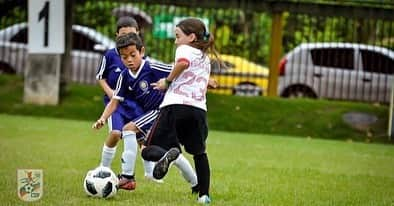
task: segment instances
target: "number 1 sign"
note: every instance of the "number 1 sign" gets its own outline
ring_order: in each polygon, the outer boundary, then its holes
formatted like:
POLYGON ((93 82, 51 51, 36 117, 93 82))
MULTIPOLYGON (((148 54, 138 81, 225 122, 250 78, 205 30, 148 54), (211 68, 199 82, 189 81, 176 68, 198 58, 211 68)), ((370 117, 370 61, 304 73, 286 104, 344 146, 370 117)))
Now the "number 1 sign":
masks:
POLYGON ((28 43, 29 53, 59 54, 64 53, 65 31, 65 7, 64 0, 29 0, 28 3, 28 35, 28 43))

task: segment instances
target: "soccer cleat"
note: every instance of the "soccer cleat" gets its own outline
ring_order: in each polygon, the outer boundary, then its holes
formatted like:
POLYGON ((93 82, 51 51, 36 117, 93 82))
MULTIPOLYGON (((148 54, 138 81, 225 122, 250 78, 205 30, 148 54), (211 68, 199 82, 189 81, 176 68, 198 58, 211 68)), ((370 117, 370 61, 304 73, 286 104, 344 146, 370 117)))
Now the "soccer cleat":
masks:
POLYGON ((204 195, 198 198, 198 203, 207 204, 211 203, 211 200, 208 195, 204 195))
POLYGON ((153 172, 153 177, 156 179, 161 179, 165 176, 168 171, 169 165, 170 167, 171 162, 177 159, 180 153, 179 149, 177 148, 172 148, 166 152, 162 158, 158 161, 154 167, 153 172))
POLYGON ((192 194, 198 194, 199 192, 199 185, 198 184, 196 185, 191 188, 192 192, 192 194))
POLYGON ((120 175, 117 177, 119 178, 118 189, 131 190, 135 190, 136 186, 136 182, 134 178, 129 179, 129 178, 124 177, 120 175))
POLYGON ((161 179, 156 179, 151 175, 145 175, 145 179, 150 180, 148 181, 153 181, 153 182, 161 184, 162 183, 163 183, 165 182, 161 179))

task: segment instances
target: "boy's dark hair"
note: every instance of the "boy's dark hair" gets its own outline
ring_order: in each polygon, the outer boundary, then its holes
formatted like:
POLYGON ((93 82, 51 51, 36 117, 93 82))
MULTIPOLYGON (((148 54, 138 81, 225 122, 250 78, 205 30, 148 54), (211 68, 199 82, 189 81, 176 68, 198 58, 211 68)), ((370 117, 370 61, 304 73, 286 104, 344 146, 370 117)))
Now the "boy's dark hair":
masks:
POLYGON ((139 31, 139 27, 137 21, 132 17, 128 16, 124 16, 119 18, 116 24, 117 26, 117 30, 115 31, 119 32, 119 29, 125 27, 132 27, 136 28, 137 31, 139 31))
POLYGON ((116 40, 116 47, 118 50, 126 47, 135 45, 138 51, 141 51, 141 49, 143 46, 142 40, 141 39, 137 34, 133 33, 129 33, 118 37, 116 40))

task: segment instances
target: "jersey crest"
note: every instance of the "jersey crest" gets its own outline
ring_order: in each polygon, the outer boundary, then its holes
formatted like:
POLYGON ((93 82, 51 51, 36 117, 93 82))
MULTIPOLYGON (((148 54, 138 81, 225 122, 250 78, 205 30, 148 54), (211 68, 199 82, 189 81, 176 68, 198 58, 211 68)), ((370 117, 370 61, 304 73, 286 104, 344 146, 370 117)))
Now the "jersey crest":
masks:
POLYGON ((145 80, 143 80, 139 82, 139 85, 140 89, 144 91, 144 92, 148 90, 149 85, 147 81, 145 80))

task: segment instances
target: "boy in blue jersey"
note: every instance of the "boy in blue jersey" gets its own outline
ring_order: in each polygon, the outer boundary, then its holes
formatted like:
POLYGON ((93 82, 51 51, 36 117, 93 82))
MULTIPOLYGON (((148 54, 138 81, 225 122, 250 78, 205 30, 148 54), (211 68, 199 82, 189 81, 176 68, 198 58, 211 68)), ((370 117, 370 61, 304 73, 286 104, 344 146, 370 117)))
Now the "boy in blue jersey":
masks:
MULTIPOLYGON (((151 127, 158 114, 158 110, 164 96, 164 92, 154 89, 150 84, 157 81, 162 78, 166 77, 170 73, 172 66, 167 65, 155 62, 150 62, 143 59, 145 49, 140 38, 135 33, 130 33, 126 35, 118 37, 116 42, 122 61, 128 69, 121 72, 118 79, 116 88, 113 97, 107 105, 100 117, 92 127, 99 129, 103 126, 108 117, 116 110, 120 102, 126 99, 133 99, 142 109, 144 113, 125 125, 122 132, 125 145, 124 149, 126 154, 123 159, 125 165, 122 169, 121 177, 119 183, 119 188, 130 190, 135 188, 134 171, 135 162, 137 150, 137 146, 136 135, 141 133, 145 135, 151 127)), ((192 167, 186 158, 181 155, 173 162, 181 171, 185 179, 190 183, 192 187, 197 185, 197 177, 192 167)))
MULTIPOLYGON (((116 151, 116 146, 121 137, 121 132, 124 125, 144 113, 141 107, 132 99, 126 99, 121 102, 117 108, 108 119, 109 134, 103 145, 102 152, 102 156, 100 165, 110 167, 116 151)), ((112 97, 115 89, 117 80, 120 74, 123 70, 127 70, 127 67, 123 64, 118 51, 115 47, 107 51, 103 56, 96 75, 99 84, 102 88, 104 92, 104 104, 107 105, 112 97)), ((138 33, 139 30, 137 22, 131 17, 121 17, 117 22, 117 28, 116 37, 130 33, 138 33)), ((152 173, 153 163, 148 161, 144 161, 145 176, 150 179, 154 180, 152 173)), ((138 142, 144 139, 143 135, 138 135, 138 142)), ((161 182, 161 181, 155 180, 161 182)))

